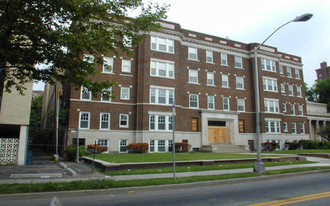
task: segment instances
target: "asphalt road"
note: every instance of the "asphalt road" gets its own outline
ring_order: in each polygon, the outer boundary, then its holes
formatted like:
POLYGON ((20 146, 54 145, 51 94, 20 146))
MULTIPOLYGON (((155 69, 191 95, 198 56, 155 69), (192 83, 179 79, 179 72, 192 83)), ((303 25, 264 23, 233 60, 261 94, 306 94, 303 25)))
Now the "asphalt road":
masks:
MULTIPOLYGON (((63 206, 104 205, 118 205, 133 206, 169 205, 173 206, 182 205, 227 205, 247 205, 270 202, 272 203, 258 205, 289 205, 297 205, 302 206, 306 205, 310 206, 317 205, 330 205, 330 173, 318 173, 314 174, 309 174, 286 177, 271 178, 264 180, 259 180, 249 181, 243 180, 239 182, 220 182, 216 184, 204 185, 206 184, 194 184, 183 188, 179 186, 175 188, 160 187, 144 189, 133 189, 130 191, 124 190, 118 194, 112 193, 105 195, 79 195, 72 193, 66 195, 58 198, 63 206)), ((44 198, 40 192, 40 195, 28 198, 24 197, 20 198, 19 196, 6 200, 0 199, 0 206, 4 205, 8 206, 15 205, 22 205, 26 206, 39 205, 50 205, 52 197, 44 198)))

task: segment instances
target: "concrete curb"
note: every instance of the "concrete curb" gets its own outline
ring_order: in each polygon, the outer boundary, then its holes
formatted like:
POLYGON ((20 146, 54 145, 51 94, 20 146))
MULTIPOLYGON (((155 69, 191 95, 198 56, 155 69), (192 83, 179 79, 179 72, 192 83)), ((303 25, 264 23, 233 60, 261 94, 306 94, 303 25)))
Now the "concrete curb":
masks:
POLYGON ((60 162, 59 165, 60 167, 64 168, 66 172, 70 175, 74 177, 77 176, 77 172, 73 170, 73 169, 68 167, 68 165, 64 164, 66 163, 60 162))
POLYGON ((330 169, 323 170, 317 170, 301 172, 292 173, 275 175, 271 175, 256 177, 240 178, 234 179, 220 180, 199 182, 178 184, 161 185, 153 186, 132 187, 116 188, 107 189, 87 190, 83 190, 51 192, 26 193, 6 194, 0 196, 0 200, 28 199, 32 199, 51 198, 55 196, 58 197, 86 196, 95 195, 123 194, 133 192, 131 191, 138 192, 145 192, 150 191, 175 189, 180 188, 189 188, 197 186, 209 186, 223 184, 229 184, 246 182, 267 180, 268 179, 275 179, 288 177, 293 176, 297 176, 324 173, 329 173, 330 169))

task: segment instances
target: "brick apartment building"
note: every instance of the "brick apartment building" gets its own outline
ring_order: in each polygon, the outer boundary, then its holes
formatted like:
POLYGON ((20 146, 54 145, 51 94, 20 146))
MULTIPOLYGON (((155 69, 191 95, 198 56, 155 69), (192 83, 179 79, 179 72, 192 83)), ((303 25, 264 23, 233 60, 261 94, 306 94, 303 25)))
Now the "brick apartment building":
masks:
POLYGON ((320 67, 321 68, 317 69, 316 68, 317 80, 323 80, 329 77, 330 77, 330 66, 327 66, 327 62, 323 62, 321 64, 320 62, 320 67))
MULTIPOLYGON (((191 146, 191 150, 198 151, 204 145, 211 145, 215 151, 221 145, 242 146, 246 149, 252 149, 256 143, 255 120, 255 108, 253 64, 254 57, 253 52, 256 43, 248 44, 187 30, 181 28, 179 24, 164 21, 160 23, 163 27, 162 31, 145 34, 143 43, 137 46, 128 45, 135 54, 131 55, 121 53, 117 56, 112 53, 104 54, 104 65, 95 65, 101 73, 95 80, 102 80, 109 79, 118 83, 112 89, 115 98, 111 99, 101 95, 95 97, 83 88, 76 90, 70 87, 70 92, 66 99, 69 106, 68 143, 75 142, 78 127, 80 143, 86 145, 93 144, 96 139, 99 145, 108 146, 108 152, 126 152, 125 146, 131 143, 143 142, 148 143, 150 152, 166 152, 171 150, 172 138, 172 104, 176 102, 176 111, 175 126, 176 142, 187 141, 191 146)), ((262 142, 277 141, 282 149, 286 141, 290 142, 309 138, 308 123, 306 115, 306 106, 301 58, 296 56, 279 52, 276 47, 262 46, 258 52, 261 117, 261 134, 262 142)))

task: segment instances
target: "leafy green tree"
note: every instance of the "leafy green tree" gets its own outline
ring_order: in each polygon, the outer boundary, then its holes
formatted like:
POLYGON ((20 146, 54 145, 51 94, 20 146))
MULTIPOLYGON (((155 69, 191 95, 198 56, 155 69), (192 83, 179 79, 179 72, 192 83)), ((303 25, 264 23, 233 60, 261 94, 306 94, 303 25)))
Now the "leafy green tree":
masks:
POLYGON ((328 112, 330 109, 330 77, 327 78, 323 80, 318 80, 316 84, 315 85, 315 93, 317 96, 318 102, 322 103, 326 103, 328 107, 328 112))
POLYGON ((38 96, 32 99, 31 105, 30 120, 30 128, 36 129, 40 129, 41 125, 41 119, 42 107, 43 95, 39 96, 38 96))
POLYGON ((315 92, 313 87, 309 88, 307 84, 305 83, 304 82, 304 87, 307 100, 310 101, 316 101, 315 92))
POLYGON ((98 74, 93 65, 103 63, 101 55, 111 51, 116 51, 130 52, 127 43, 138 44, 142 41, 142 34, 161 28, 158 20, 165 18, 168 6, 149 3, 145 6, 141 0, 62 0, 58 1, 50 0, 0 0, 0 74, 6 83, 5 87, 8 92, 13 88, 24 92, 24 83, 33 80, 40 80, 51 83, 58 82, 67 82, 76 87, 84 86, 94 93, 112 85, 111 81, 98 82, 92 81, 90 77, 98 74), (95 62, 89 63, 82 59, 84 53, 95 55, 95 62), (133 19, 126 16, 133 12, 137 13, 133 19), (35 66, 43 64, 43 68, 35 66))
POLYGON ((322 137, 328 140, 329 142, 330 140, 330 125, 326 125, 328 126, 324 126, 319 129, 318 134, 322 137))

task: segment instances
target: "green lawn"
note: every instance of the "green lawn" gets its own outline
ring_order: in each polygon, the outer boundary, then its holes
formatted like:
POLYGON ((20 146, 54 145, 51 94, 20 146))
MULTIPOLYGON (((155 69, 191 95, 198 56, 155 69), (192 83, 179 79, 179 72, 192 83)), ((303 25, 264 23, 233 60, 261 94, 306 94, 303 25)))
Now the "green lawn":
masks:
POLYGON ((303 150, 282 150, 269 152, 269 153, 276 154, 292 154, 309 153, 322 153, 326 154, 330 153, 330 149, 305 149, 303 150))
MULTIPOLYGON (((219 164, 203 166, 177 166, 176 168, 176 172, 193 172, 198 171, 217 170, 235 169, 248 168, 253 168, 253 163, 244 163, 236 164, 238 163, 234 164, 219 164)), ((147 174, 168 173, 172 173, 174 168, 170 167, 166 167, 165 168, 161 168, 139 169, 134 169, 124 170, 114 171, 104 172, 105 174, 113 176, 116 175, 124 175, 147 174)), ((307 161, 282 161, 280 162, 265 162, 265 166, 267 167, 276 166, 288 165, 299 164, 308 164, 313 163, 315 162, 307 161)))
MULTIPOLYGON (((155 162, 172 161, 173 159, 173 154, 171 153, 156 153, 134 154, 122 154, 114 153, 112 154, 97 154, 95 158, 101 160, 113 163, 121 163, 144 162, 155 162)), ((176 153, 176 161, 180 161, 203 160, 226 159, 233 159, 252 158, 256 158, 256 155, 251 154, 239 154, 217 153, 176 153)), ((92 158, 92 155, 88 156, 92 158)), ((271 155, 267 155, 268 158, 271 155)), ((277 155, 272 155, 275 156, 277 155)))

